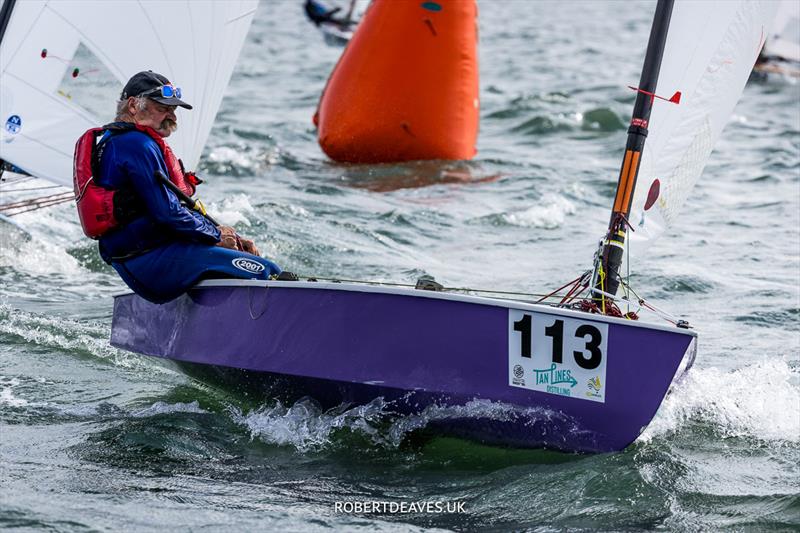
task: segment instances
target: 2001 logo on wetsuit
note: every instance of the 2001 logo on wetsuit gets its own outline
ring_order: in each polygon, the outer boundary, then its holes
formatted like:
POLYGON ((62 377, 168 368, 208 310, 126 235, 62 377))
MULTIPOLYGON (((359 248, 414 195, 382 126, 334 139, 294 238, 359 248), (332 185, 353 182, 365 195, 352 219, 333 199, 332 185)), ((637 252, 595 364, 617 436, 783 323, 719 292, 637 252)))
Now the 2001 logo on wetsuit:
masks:
POLYGON ((252 273, 259 273, 265 270, 265 266, 262 264, 244 257, 233 259, 232 263, 235 267, 241 270, 252 273))

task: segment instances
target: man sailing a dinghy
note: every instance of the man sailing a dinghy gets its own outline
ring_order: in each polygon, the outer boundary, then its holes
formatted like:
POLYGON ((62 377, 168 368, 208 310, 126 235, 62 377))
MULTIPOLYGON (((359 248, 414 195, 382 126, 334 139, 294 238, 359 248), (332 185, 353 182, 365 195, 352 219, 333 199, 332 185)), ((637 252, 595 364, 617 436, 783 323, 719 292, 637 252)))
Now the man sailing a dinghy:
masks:
POLYGON ((133 291, 150 301, 161 303, 174 299, 203 278, 267 279, 282 272, 275 263, 260 257, 253 242, 239 237, 230 226, 217 226, 202 214, 181 204, 174 190, 178 189, 190 197, 199 181, 192 173, 187 173, 164 140, 177 129, 176 107, 193 108, 181 99, 181 92, 164 77, 151 71, 136 73, 125 86, 118 103, 115 122, 86 132, 77 143, 75 154, 75 186, 78 209, 84 231, 90 237, 99 239, 99 252, 104 261, 110 264, 133 291))

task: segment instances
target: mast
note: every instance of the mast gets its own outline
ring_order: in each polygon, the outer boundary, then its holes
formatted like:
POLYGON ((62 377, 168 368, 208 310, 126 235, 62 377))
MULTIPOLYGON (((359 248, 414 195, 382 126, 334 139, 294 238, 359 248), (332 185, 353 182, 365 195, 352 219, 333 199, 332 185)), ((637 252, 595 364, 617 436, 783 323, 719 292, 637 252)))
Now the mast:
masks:
POLYGON ((344 21, 345 25, 350 23, 356 2, 358 0, 351 0, 350 3, 349 8, 345 16, 344 21))
MULTIPOLYGON (((655 95, 674 0, 658 0, 654 17, 627 139, 626 146, 607 234, 602 244, 602 251, 595 260, 595 273, 592 282, 594 288, 611 295, 615 295, 620 283, 620 268, 622 263, 628 226, 628 218, 630 211, 643 150, 648 132, 648 124, 655 95)), ((599 294, 593 297, 594 302, 605 304, 606 295, 599 294)), ((670 100, 680 97, 678 93, 670 100)))
POLYGON ((2 44, 3 38, 15 4, 17 0, 4 0, 2 7, 0 10, 0 45, 2 44))

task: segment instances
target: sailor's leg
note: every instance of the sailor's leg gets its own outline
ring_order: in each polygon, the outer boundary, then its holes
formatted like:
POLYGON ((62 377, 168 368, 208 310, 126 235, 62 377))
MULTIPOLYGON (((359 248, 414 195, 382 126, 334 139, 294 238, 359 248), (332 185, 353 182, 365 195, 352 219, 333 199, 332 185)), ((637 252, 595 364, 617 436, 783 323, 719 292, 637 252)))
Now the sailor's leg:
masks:
POLYGON ((200 276, 204 279, 218 277, 223 278, 230 277, 244 279, 254 279, 267 280, 270 276, 280 274, 282 270, 278 265, 267 259, 244 252, 229 249, 216 246, 212 246, 196 253, 202 260, 204 268, 200 276))
POLYGON ((124 262, 112 264, 129 287, 144 298, 157 303, 162 303, 175 298, 202 279, 217 278, 233 278, 266 280, 272 275, 280 274, 281 268, 271 261, 248 253, 203 244, 179 242, 162 247, 124 262))

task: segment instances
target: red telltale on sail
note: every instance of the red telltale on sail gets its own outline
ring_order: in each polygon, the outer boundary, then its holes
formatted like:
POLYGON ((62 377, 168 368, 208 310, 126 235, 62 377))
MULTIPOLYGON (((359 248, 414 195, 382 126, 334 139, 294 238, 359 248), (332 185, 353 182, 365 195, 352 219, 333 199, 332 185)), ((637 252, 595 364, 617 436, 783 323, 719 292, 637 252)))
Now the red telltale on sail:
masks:
POLYGON ((680 103, 681 95, 681 91, 676 91, 670 98, 666 98, 655 94, 655 93, 644 90, 643 89, 631 86, 627 87, 633 90, 645 94, 651 97, 651 106, 653 103, 655 98, 656 98, 676 104, 676 105, 680 103))

